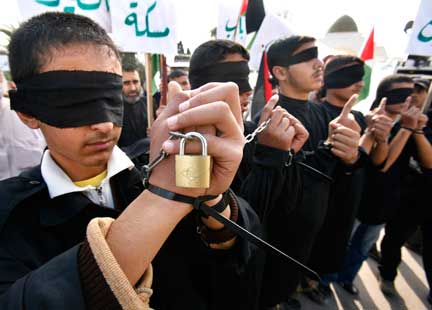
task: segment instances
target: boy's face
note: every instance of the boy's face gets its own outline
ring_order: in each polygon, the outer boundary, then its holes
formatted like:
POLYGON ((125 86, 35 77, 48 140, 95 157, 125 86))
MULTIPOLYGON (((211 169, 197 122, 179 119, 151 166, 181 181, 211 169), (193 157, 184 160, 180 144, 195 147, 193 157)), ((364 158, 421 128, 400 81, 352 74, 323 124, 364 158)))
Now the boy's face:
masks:
MULTIPOLYGON (((117 142, 121 132, 121 128, 110 122, 101 123, 73 128, 59 128, 48 125, 36 119, 38 127, 42 130, 52 157, 74 181, 83 177, 92 176, 90 171, 98 171, 100 167, 105 167, 114 147, 117 142)), ((114 53, 108 47, 100 46, 95 46, 88 44, 71 44, 57 50, 53 50, 52 56, 47 63, 42 66, 40 73, 62 70, 70 71, 74 70, 85 71, 101 71, 113 73, 121 75, 121 66, 114 53)))
POLYGON ((327 90, 327 93, 331 93, 331 92, 342 101, 348 101, 351 97, 352 95, 360 93, 364 85, 364 80, 357 81, 359 82, 354 83, 349 86, 344 88, 330 89, 327 90))
MULTIPOLYGON (((309 92, 319 89, 323 83, 323 65, 322 61, 317 58, 315 58, 308 61, 292 65, 288 67, 289 76, 288 79, 296 88, 309 92)), ((315 47, 315 42, 309 42, 305 43, 294 52, 294 56, 295 55, 305 50, 310 48, 315 47)))

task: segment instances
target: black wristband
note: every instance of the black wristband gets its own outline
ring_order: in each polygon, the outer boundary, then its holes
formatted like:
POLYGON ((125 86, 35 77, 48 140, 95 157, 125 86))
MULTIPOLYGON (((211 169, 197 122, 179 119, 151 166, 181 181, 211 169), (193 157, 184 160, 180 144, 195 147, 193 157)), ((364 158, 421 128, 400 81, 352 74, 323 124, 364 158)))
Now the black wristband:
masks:
POLYGON ((415 132, 415 129, 408 127, 402 126, 399 128, 407 130, 413 133, 415 132))
MULTIPOLYGON (((208 201, 212 200, 218 197, 214 195, 210 195, 195 197, 188 196, 169 191, 165 189, 149 184, 147 189, 151 192, 161 197, 171 200, 184 203, 191 204, 193 208, 199 211, 203 217, 207 218, 208 214, 201 207, 201 205, 208 201)), ((215 205, 210 208, 215 210, 219 213, 223 212, 226 208, 228 204, 229 200, 229 191, 222 194, 222 199, 215 205)))

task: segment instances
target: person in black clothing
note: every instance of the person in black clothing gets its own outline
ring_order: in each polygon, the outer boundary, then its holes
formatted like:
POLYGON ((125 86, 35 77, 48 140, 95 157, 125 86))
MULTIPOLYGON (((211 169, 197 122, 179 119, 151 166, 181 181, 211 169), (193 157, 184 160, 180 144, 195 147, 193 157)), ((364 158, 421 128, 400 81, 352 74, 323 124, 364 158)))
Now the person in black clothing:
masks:
MULTIPOLYGON (((316 302, 324 304, 331 295, 330 282, 337 282, 337 273, 342 267, 346 250, 362 195, 364 178, 364 169, 358 169, 349 174, 344 173, 344 169, 337 169, 335 180, 331 188, 329 206, 323 226, 315 242, 309 265, 321 275, 322 280, 316 288, 306 290, 306 295, 316 302)), ((364 74, 364 62, 358 57, 347 55, 334 55, 326 64, 324 70, 324 85, 319 93, 324 96, 322 105, 333 119, 341 113, 343 108, 352 95, 359 94, 364 84, 362 79, 364 74)), ((351 111, 361 128, 362 137, 359 144, 367 154, 371 153, 372 160, 386 150, 387 139, 392 126, 392 120, 383 113, 371 113, 368 117, 368 123, 362 113, 358 111, 351 111)), ((357 294, 356 287, 342 284, 344 288, 353 294, 357 294)))
POLYGON ((124 103, 124 112, 122 132, 118 144, 121 148, 130 146, 140 140, 147 138, 147 109, 146 98, 143 94, 143 89, 142 87, 137 64, 125 61, 122 65, 123 85, 122 91, 124 103))
POLYGON ((235 87, 227 83, 196 90, 194 94, 185 94, 175 82, 169 86, 167 107, 154 124, 151 151, 152 158, 156 157, 162 148, 170 155, 178 153, 179 141, 168 140, 169 131, 178 131, 201 125, 216 126, 219 136, 207 134, 209 155, 213 156, 212 181, 209 189, 188 189, 175 187, 174 160, 171 155, 154 169, 149 180, 150 188, 144 191, 141 177, 129 159, 116 145, 121 129, 123 112, 121 67, 116 47, 104 30, 90 19, 78 15, 53 12, 39 15, 22 24, 13 34, 9 46, 9 60, 12 76, 18 88, 10 93, 12 107, 27 126, 41 129, 48 145, 41 164, 20 176, 0 182, 0 309, 148 309, 150 295, 167 303, 161 309, 212 309, 229 300, 237 310, 242 304, 242 271, 246 269, 253 250, 247 243, 227 233, 222 225, 212 217, 202 217, 190 203, 175 201, 162 195, 158 188, 174 194, 188 195, 190 200, 209 194, 208 206, 219 206, 219 212, 254 232, 259 230, 258 218, 247 205, 230 193, 225 194, 240 162, 244 141, 240 109, 235 87), (187 99, 192 102, 197 97, 202 104, 179 111, 179 104, 187 99), (163 261, 171 265, 152 276, 152 260, 156 267, 163 261), (154 281, 153 296, 151 287, 152 277, 154 281))
MULTIPOLYGON (((408 164, 409 154, 402 151, 413 132, 409 129, 417 128, 420 110, 411 104, 409 95, 412 93, 413 87, 412 79, 408 76, 398 75, 391 75, 382 80, 377 89, 377 95, 370 110, 379 109, 379 104, 386 97, 385 113, 393 120, 394 124, 389 137, 388 150, 381 159, 377 159, 366 166, 366 177, 365 188, 356 221, 351 238, 349 249, 342 269, 339 273, 339 282, 352 286, 355 278, 362 265, 363 261, 367 259, 370 248, 375 243, 384 224, 399 207, 401 190, 401 173, 408 164)), ((388 284, 381 281, 381 285, 388 284)))
MULTIPOLYGON (((395 295, 394 283, 397 273, 397 269, 401 261, 401 247, 420 225, 423 244, 422 252, 423 256, 423 263, 428 283, 431 290, 432 286, 432 213, 427 203, 429 196, 429 190, 431 185, 432 169, 431 171, 432 163, 432 127, 428 123, 427 115, 423 114, 419 116, 419 120, 414 132, 409 139, 400 156, 403 158, 410 156, 408 160, 403 163, 408 165, 400 167, 401 173, 401 183, 400 206, 388 220, 385 227, 385 234, 381 244, 381 259, 379 268, 382 281, 381 287, 386 294, 391 295, 395 295)), ((413 105, 419 109, 423 108, 429 86, 428 81, 420 80, 414 80, 415 89, 413 96, 413 105)), ((427 300, 432 304, 432 294, 430 290, 427 300)))
MULTIPOLYGON (((268 49, 268 61, 271 74, 277 79, 280 91, 278 105, 295 117, 303 124, 309 133, 309 137, 304 146, 293 150, 297 153, 293 162, 285 159, 275 151, 267 153, 268 161, 273 163, 272 167, 265 166, 263 161, 255 163, 260 168, 250 174, 243 185, 241 193, 257 211, 261 218, 268 240, 287 253, 303 263, 307 263, 315 240, 325 217, 329 200, 330 186, 337 167, 341 166, 349 171, 354 170, 360 156, 358 147, 360 127, 349 112, 354 102, 347 104, 340 115, 333 120, 322 105, 318 105, 308 101, 309 92, 319 89, 323 81, 323 64, 317 57, 317 51, 314 38, 302 36, 294 36, 275 41, 268 49)), ((262 304, 263 308, 299 309, 301 306, 295 295, 301 274, 295 266, 269 254, 265 267, 262 304)), ((262 134, 271 130, 267 128, 262 134)))
MULTIPOLYGON (((239 90, 239 94, 241 105, 241 110, 244 116, 249 108, 250 96, 252 92, 249 82, 249 53, 241 44, 227 40, 211 40, 200 45, 194 52, 191 57, 190 63, 189 78, 191 82, 192 89, 198 88, 206 83, 213 82, 222 82, 231 81, 237 84, 239 90)), ((255 143, 250 143, 245 146, 242 161, 231 187, 234 192, 239 193, 243 182, 253 167, 253 158, 255 147, 255 143)), ((268 133, 260 138, 259 148, 266 148, 266 146, 281 149, 284 153, 287 149, 287 143, 291 144, 291 136, 281 137, 289 126, 289 122, 282 132, 278 132, 274 130, 268 133)), ((267 108, 268 118, 273 112, 275 121, 286 112, 279 108, 273 111, 270 107, 274 103, 273 101, 267 108)), ((251 133, 256 129, 256 124, 252 122, 244 120, 244 135, 246 136, 251 133)), ((297 133, 305 129, 299 124, 296 129, 297 133)), ((274 122, 268 126, 276 126, 274 122)), ((291 121, 296 122, 292 117, 291 121)), ((303 142, 307 137, 302 138, 303 142)))

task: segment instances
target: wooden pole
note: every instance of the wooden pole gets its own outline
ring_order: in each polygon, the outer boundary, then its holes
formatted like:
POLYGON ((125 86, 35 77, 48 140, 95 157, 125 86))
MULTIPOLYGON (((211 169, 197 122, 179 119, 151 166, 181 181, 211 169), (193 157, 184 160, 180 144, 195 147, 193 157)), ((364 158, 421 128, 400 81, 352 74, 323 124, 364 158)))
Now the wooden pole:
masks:
POLYGON ((166 106, 167 102, 167 91, 168 77, 166 61, 166 57, 162 54, 160 56, 160 60, 161 80, 161 85, 160 89, 161 95, 159 106, 166 106))
POLYGON ((154 120, 153 104, 152 87, 152 55, 149 53, 145 53, 145 63, 146 79, 146 83, 147 105, 147 112, 148 128, 151 128, 154 120))

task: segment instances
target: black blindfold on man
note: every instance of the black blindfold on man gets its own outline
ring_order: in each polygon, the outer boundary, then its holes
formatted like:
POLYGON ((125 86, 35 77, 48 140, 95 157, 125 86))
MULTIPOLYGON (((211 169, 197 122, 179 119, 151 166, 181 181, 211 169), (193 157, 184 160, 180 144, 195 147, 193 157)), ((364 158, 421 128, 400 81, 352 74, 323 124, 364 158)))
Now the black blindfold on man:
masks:
POLYGON ((327 89, 336 89, 345 88, 359 82, 363 79, 364 71, 364 66, 360 64, 356 64, 349 66, 345 67, 329 72, 325 72, 324 83, 324 87, 327 89))
POLYGON ((190 84, 194 89, 206 84, 210 82, 233 82, 238 85, 240 94, 252 90, 248 78, 250 70, 246 61, 240 61, 236 62, 225 62, 214 64, 205 68, 201 70, 195 74, 190 76, 190 84))
POLYGON ((306 62, 310 60, 315 59, 318 57, 318 48, 316 47, 312 47, 290 56, 286 56, 286 55, 275 61, 275 65, 287 67, 287 66, 294 65, 299 63, 306 62))
POLYGON ((371 107, 371 109, 377 108, 382 98, 387 98, 386 105, 391 105, 404 103, 406 101, 407 97, 411 95, 413 91, 413 88, 395 88, 395 89, 384 91, 379 92, 371 107))
POLYGON ((62 128, 78 127, 106 122, 111 122, 117 126, 122 126, 123 116, 122 83, 122 77, 114 73, 90 71, 52 71, 36 75, 17 84, 17 91, 10 91, 11 109, 30 115, 51 126, 62 128))

